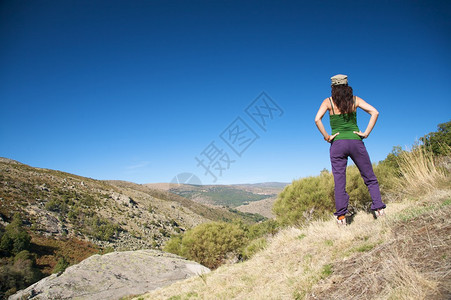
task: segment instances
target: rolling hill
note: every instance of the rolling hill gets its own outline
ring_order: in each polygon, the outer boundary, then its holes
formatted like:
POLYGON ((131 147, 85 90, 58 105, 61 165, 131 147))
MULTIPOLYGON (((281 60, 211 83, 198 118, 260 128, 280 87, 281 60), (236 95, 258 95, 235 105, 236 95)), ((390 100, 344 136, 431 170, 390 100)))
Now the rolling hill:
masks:
POLYGON ((243 213, 225 208, 208 206, 167 191, 125 181, 102 181, 54 170, 33 167, 5 158, 0 158, 0 227, 2 231, 12 221, 15 214, 20 216, 22 225, 32 237, 31 246, 37 257, 38 267, 46 274, 50 274, 61 257, 70 264, 76 263, 94 253, 105 251, 119 251, 145 249, 159 249, 173 235, 194 227, 202 223, 214 221, 231 221, 238 219, 250 224, 263 217, 243 213))
POLYGON ((195 202, 203 204, 212 207, 229 207, 245 213, 250 213, 259 214, 267 218, 273 218, 272 206, 278 195, 288 183, 272 182, 267 183, 247 184, 223 185, 204 185, 172 184, 145 184, 146 187, 161 189, 182 196, 195 202))

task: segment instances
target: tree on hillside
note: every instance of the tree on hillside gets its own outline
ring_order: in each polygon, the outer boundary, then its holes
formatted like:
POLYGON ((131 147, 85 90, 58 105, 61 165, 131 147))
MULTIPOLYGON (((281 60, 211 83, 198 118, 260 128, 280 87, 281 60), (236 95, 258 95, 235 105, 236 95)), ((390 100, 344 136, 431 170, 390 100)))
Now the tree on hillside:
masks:
POLYGON ((439 155, 446 155, 448 150, 446 150, 444 146, 451 146, 451 121, 444 123, 438 124, 438 129, 436 132, 432 132, 419 139, 425 146, 430 147, 434 154, 439 155))
POLYGON ((15 255, 24 250, 29 250, 31 238, 27 231, 23 228, 21 219, 19 214, 15 214, 11 223, 6 226, 5 230, 2 234, 0 242, 0 250, 3 256, 8 256, 15 255))

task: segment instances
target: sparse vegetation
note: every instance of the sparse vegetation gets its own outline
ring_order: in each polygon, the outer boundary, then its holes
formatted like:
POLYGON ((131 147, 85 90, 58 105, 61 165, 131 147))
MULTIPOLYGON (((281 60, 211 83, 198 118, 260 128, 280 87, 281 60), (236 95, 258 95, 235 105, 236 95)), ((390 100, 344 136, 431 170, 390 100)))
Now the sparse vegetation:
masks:
POLYGON ((86 232, 91 236, 103 241, 108 241, 115 237, 120 229, 120 226, 106 219, 97 216, 93 216, 86 220, 86 232))
POLYGON ((235 209, 230 208, 229 211, 238 216, 242 217, 242 220, 247 222, 250 223, 256 223, 261 222, 267 219, 267 218, 259 214, 242 212, 235 209))

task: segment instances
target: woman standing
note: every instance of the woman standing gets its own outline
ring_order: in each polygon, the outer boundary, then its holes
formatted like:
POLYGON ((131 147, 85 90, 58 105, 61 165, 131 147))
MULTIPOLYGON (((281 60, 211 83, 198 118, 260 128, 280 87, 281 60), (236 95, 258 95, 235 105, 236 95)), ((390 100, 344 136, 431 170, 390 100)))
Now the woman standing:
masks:
POLYGON ((322 103, 315 118, 315 122, 319 130, 327 142, 331 143, 330 152, 330 156, 335 185, 334 191, 336 211, 334 214, 339 225, 346 225, 346 215, 348 211, 349 196, 346 191, 346 171, 348 156, 352 159, 358 168, 366 186, 367 186, 372 200, 371 208, 374 212, 377 218, 385 215, 384 210, 386 206, 382 201, 378 182, 373 170, 369 156, 362 140, 368 137, 374 127, 378 117, 378 111, 372 106, 359 97, 353 95, 353 89, 348 85, 347 76, 339 74, 332 77, 332 97, 326 98, 322 103), (356 112, 357 108, 360 108, 372 116, 365 131, 361 132, 357 125, 356 112), (327 133, 322 122, 323 115, 329 110, 330 118, 330 124, 332 131, 331 136, 327 133))

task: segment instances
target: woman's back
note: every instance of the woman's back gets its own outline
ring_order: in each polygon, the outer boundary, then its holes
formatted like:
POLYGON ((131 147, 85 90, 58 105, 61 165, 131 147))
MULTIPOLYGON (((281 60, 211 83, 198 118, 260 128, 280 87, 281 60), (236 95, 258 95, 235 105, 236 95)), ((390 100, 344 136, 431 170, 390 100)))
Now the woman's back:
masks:
POLYGON ((332 134, 339 133, 334 140, 350 139, 357 140, 363 140, 360 136, 355 133, 360 131, 357 124, 356 103, 356 98, 354 95, 353 99, 354 103, 353 104, 353 111, 350 113, 346 113, 342 114, 338 108, 334 103, 332 97, 329 98, 330 104, 331 106, 329 111, 330 113, 330 125, 332 130, 332 134))

